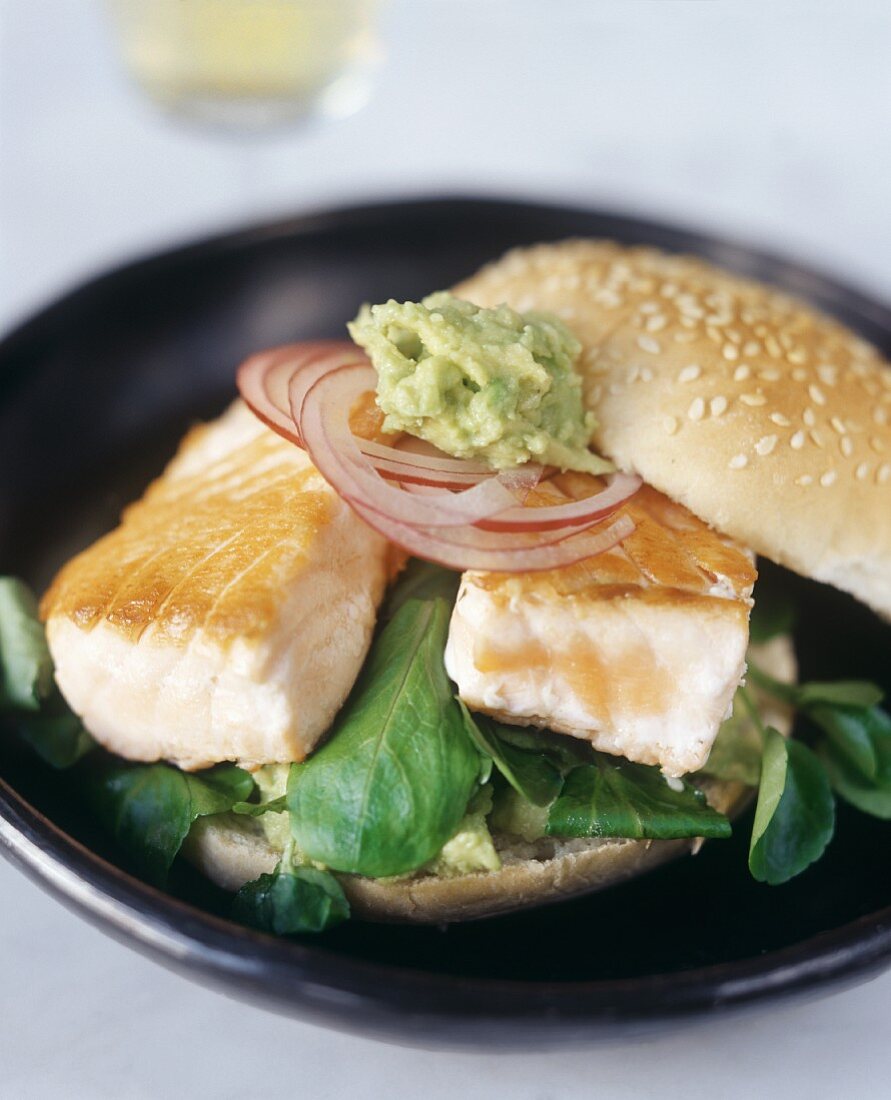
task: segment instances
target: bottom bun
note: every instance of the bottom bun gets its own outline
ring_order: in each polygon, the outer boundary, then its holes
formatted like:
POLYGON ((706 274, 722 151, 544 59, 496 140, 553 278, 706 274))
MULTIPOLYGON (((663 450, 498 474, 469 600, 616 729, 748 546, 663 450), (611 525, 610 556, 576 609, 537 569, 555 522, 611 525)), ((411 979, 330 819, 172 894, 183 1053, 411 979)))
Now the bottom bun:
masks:
MULTIPOLYGON (((565 899, 607 887, 654 868, 682 854, 698 850, 700 839, 666 840, 595 839, 546 837, 529 843, 517 837, 495 834, 494 841, 502 862, 501 870, 450 876, 421 873, 397 879, 379 880, 348 874, 337 875, 355 915, 373 921, 436 923, 478 918, 565 899)), ((258 820, 230 815, 197 820, 183 854, 204 874, 222 888, 233 891, 262 874, 273 872, 280 855, 270 844, 258 820)), ((750 650, 760 666, 782 681, 795 680, 795 657, 790 640, 784 637, 750 650)), ((747 804, 753 793, 740 783, 709 780, 701 784, 711 806, 732 818, 747 804)), ((765 721, 787 735, 792 724, 789 712, 762 697, 760 704, 765 721)))

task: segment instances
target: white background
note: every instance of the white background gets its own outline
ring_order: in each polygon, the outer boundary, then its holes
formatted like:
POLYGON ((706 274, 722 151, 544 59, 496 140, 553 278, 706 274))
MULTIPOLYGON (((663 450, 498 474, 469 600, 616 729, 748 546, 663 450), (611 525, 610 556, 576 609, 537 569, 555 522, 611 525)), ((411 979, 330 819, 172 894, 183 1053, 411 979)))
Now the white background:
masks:
MULTIPOLYGON (((234 139, 171 124, 129 87, 118 70, 99 6, 86 0, 0 0, 0 331, 80 279, 118 260, 215 228, 360 197, 455 190, 563 198, 662 216, 790 253, 855 281, 880 297, 891 298, 891 17, 886 0, 771 2, 767 0, 588 0, 404 0, 392 3, 383 26, 387 57, 370 104, 354 117, 255 140, 234 139)), ((194 987, 91 930, 2 863, 0 876, 0 1095, 4 1097, 241 1097, 253 1092, 312 1097, 602 1097, 689 1096, 878 1097, 891 1095, 891 976, 818 1003, 700 1025, 663 1039, 552 1055, 458 1055, 403 1051, 285 1021, 194 987)))

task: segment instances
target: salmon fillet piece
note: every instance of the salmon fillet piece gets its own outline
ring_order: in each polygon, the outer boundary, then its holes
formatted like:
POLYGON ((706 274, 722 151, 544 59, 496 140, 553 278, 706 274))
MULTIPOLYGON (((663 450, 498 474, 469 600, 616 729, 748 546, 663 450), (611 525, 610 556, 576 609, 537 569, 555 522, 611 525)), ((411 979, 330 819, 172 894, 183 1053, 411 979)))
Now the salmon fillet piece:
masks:
MULTIPOLYGON (((757 576, 751 555, 655 490, 645 485, 619 512, 631 516, 637 528, 623 544, 599 556, 555 571, 522 575, 465 573, 451 622, 445 663, 464 703, 509 723, 545 727, 590 741, 596 749, 660 767, 668 776, 680 776, 702 767, 744 672, 752 589, 757 576)), ((561 475, 549 488, 564 499, 590 495, 592 488, 585 475, 561 475)))
POLYGON ((163 475, 123 515, 121 525, 64 566, 41 602, 60 690, 95 738, 116 754, 135 760, 169 760, 188 770, 230 759, 246 766, 303 759, 332 722, 365 658, 388 573, 389 547, 333 492, 302 451, 273 434, 238 401, 218 422, 192 429, 163 475))

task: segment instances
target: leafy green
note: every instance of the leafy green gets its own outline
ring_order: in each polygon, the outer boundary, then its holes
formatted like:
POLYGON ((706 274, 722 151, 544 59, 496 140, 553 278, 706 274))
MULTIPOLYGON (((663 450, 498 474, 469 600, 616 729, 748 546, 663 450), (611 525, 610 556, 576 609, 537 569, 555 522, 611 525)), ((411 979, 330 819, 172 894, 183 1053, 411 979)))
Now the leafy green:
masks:
POLYGON ((271 874, 263 874, 258 879, 243 885, 234 898, 232 909, 233 919, 250 927, 280 935, 287 935, 322 931, 348 919, 350 912, 349 905, 341 887, 334 876, 327 872, 310 867, 296 867, 285 871, 280 866, 271 874))
POLYGON ((232 807, 232 812, 239 815, 258 817, 270 812, 278 813, 287 811, 287 799, 285 794, 274 799, 262 802, 254 802, 238 801, 232 807))
POLYGON ((16 732, 50 765, 58 769, 69 768, 94 747, 95 743, 63 699, 54 681, 52 660, 47 645, 43 626, 39 620, 37 600, 29 588, 17 578, 0 577, 0 714, 9 717, 16 732))
POLYGON ((706 763, 699 772, 725 781, 738 782, 757 788, 760 778, 763 743, 762 734, 757 723, 744 711, 735 698, 733 715, 722 723, 706 763))
POLYGON ((826 772, 815 755, 800 742, 788 741, 771 726, 766 732, 760 785, 749 855, 750 872, 757 880, 775 885, 786 881, 798 874, 822 855, 834 832, 835 806, 826 772))
POLYGON ((571 771, 560 794, 549 813, 547 833, 553 836, 650 838, 665 839, 688 837, 728 837, 732 829, 726 817, 710 807, 703 793, 688 783, 678 780, 678 790, 664 778, 659 769, 596 753, 594 763, 580 766, 571 771))
POLYGON ((818 750, 828 773, 832 786, 841 797, 862 811, 883 819, 891 819, 891 716, 877 708, 856 710, 835 708, 826 722, 827 738, 818 750))
POLYGON ((56 713, 49 712, 34 714, 20 715, 15 720, 15 728, 22 739, 31 746, 45 762, 57 769, 70 768, 95 747, 95 742, 76 715, 65 707, 60 707, 56 713))
POLYGON ((37 712, 43 701, 53 689, 53 666, 42 625, 39 620, 37 601, 33 593, 21 580, 11 577, 0 577, 0 710, 9 709, 37 712))
POLYGON ((759 586, 758 595, 750 617, 750 639, 752 643, 763 644, 780 635, 791 633, 797 617, 794 603, 786 593, 775 591, 764 593, 759 586))
POLYGON ((866 681, 813 682, 801 684, 784 683, 773 678, 750 661, 748 667, 748 674, 754 683, 775 697, 800 709, 806 709, 817 704, 845 705, 861 707, 874 706, 882 701, 884 693, 877 685, 866 681))
POLYGON ((429 599, 412 598, 401 604, 377 638, 352 693, 336 719, 328 742, 303 764, 292 766, 287 791, 292 833, 300 849, 313 859, 340 871, 381 877, 410 872, 432 859, 455 832, 480 778, 480 759, 444 668, 443 656, 451 608, 451 600, 439 596, 429 599))
POLYGON ((222 764, 202 772, 187 773, 167 764, 128 764, 111 757, 103 757, 84 773, 87 796, 98 817, 131 859, 138 873, 156 885, 164 887, 171 866, 196 818, 230 811, 235 803, 246 800, 254 787, 250 774, 231 764, 222 764))
POLYGON ((380 621, 384 624, 394 617, 404 604, 411 600, 425 602, 437 599, 446 600, 450 606, 454 603, 460 582, 460 574, 436 564, 412 558, 404 569, 381 610, 380 621))
POLYGON ((492 759, 499 771, 515 790, 536 806, 546 806, 556 798, 563 785, 563 775, 551 757, 540 751, 522 749, 501 738, 500 732, 507 727, 481 714, 471 715, 462 702, 467 729, 480 751, 492 759))

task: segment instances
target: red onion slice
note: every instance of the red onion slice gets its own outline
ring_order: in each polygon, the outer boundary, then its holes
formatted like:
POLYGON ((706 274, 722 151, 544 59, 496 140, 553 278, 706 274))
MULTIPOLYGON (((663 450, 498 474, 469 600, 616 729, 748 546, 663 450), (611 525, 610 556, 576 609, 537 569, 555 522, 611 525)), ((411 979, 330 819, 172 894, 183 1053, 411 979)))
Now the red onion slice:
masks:
MULTIPOLYGON (((373 368, 364 366, 342 366, 326 371, 323 363, 316 363, 296 375, 291 384, 292 413, 300 434, 314 464, 340 495, 401 523, 437 527, 467 525, 515 507, 522 483, 514 482, 516 490, 512 491, 497 477, 492 477, 458 493, 443 490, 437 497, 418 498, 390 485, 377 473, 363 454, 349 427, 349 412, 357 398, 373 386, 376 378, 373 368)), ((529 469, 525 484, 531 489, 540 473, 529 469)))
POLYGON ((485 544, 485 536, 493 534, 472 527, 459 529, 463 533, 480 537, 480 545, 473 545, 470 537, 459 543, 448 541, 456 531, 450 527, 441 533, 402 523, 376 512, 359 502, 351 501, 353 508, 367 523, 390 541, 415 555, 459 571, 470 570, 498 572, 536 572, 565 567, 581 560, 596 556, 614 547, 633 532, 635 525, 629 516, 622 516, 604 529, 577 533, 554 544, 521 549, 488 549, 485 544))
POLYGON ((488 530, 508 532, 532 529, 543 530, 571 525, 581 527, 588 526, 609 516, 638 491, 642 484, 640 476, 621 473, 606 475, 608 482, 607 488, 587 498, 562 504, 530 508, 515 508, 479 523, 488 530))

